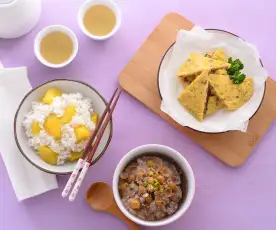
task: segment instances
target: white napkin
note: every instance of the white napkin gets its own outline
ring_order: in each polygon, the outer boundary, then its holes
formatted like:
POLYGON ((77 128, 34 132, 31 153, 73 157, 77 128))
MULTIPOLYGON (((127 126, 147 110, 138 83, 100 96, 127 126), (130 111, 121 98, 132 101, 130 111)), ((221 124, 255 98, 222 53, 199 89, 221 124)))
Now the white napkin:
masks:
POLYGON ((18 149, 14 137, 14 131, 13 126, 14 116, 17 108, 22 99, 28 91, 32 89, 27 77, 27 70, 24 66, 20 68, 6 69, 0 69, 0 103, 1 107, 0 124, 0 151, 10 179, 16 195, 19 201, 35 196, 53 189, 59 188, 58 187, 56 176, 43 172, 31 165, 22 155, 18 149))
POLYGON ((258 108, 262 100, 264 92, 264 84, 268 75, 266 70, 261 65, 259 61, 259 55, 255 46, 240 39, 226 34, 218 33, 215 34, 207 31, 196 25, 191 31, 180 30, 178 34, 177 39, 172 51, 171 56, 164 71, 161 74, 159 80, 161 93, 163 98, 161 106, 161 110, 171 116, 175 121, 184 126, 188 126, 200 131, 207 132, 221 132, 231 130, 239 130, 245 132, 247 129, 249 119, 258 108), (240 59, 244 64, 243 72, 248 76, 252 77, 254 82, 254 92, 250 100, 243 106, 240 109, 230 112, 225 109, 217 112, 211 116, 206 117, 204 121, 200 122, 188 113, 180 104, 177 98, 183 90, 183 88, 176 76, 177 71, 181 65, 188 57, 193 52, 205 54, 210 51, 215 50, 219 47, 223 49, 227 56, 240 59))

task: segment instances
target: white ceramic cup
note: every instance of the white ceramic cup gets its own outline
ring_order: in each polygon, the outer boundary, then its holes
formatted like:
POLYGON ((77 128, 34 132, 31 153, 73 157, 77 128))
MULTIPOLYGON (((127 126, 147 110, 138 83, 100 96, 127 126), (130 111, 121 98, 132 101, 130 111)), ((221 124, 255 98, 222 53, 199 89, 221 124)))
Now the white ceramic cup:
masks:
POLYGON ((82 4, 78 12, 78 22, 79 26, 83 32, 85 34, 92 39, 97 40, 105 40, 109 38, 115 34, 119 28, 121 24, 121 13, 119 8, 116 3, 111 0, 88 0, 82 4), (95 5, 103 5, 108 7, 114 12, 116 19, 116 23, 113 29, 109 34, 102 36, 97 36, 90 33, 85 27, 83 21, 84 16, 88 9, 95 5))
POLYGON ((183 215, 187 210, 191 204, 194 196, 195 190, 195 180, 193 172, 191 167, 187 161, 180 153, 175 150, 167 146, 152 144, 141 146, 136 148, 127 153, 121 160, 117 166, 114 173, 113 180, 113 191, 115 200, 119 208, 124 214, 127 217, 131 220, 140 225, 154 227, 166 225, 171 223, 175 221, 183 215), (183 201, 178 210, 172 215, 164 219, 155 221, 149 221, 143 220, 131 214, 124 206, 121 200, 118 187, 120 174, 131 161, 138 157, 146 154, 147 153, 154 153, 154 155, 158 155, 173 159, 173 160, 182 171, 185 175, 187 182, 187 193, 186 197, 183 201))
POLYGON ((76 57, 78 50, 78 41, 76 36, 73 31, 66 27, 61 25, 52 25, 42 29, 37 35, 35 38, 34 45, 34 51, 37 58, 41 63, 49 67, 56 68, 60 68, 65 66, 72 62, 75 57, 76 57), (42 39, 48 34, 56 31, 65 33, 67 35, 70 37, 73 43, 73 52, 70 58, 66 61, 62 63, 58 64, 54 64, 49 62, 42 57, 40 50, 40 44, 42 39))

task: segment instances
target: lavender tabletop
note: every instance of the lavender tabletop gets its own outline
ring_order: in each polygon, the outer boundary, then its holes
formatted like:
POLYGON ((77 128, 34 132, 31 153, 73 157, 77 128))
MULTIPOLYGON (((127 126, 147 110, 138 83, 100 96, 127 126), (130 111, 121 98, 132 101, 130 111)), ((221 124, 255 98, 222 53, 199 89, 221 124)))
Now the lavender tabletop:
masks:
MULTIPOLYGON (((90 184, 96 181, 105 181, 111 184, 113 173, 117 164, 127 151, 139 145, 151 143, 167 145, 181 152, 190 163, 194 171, 196 179, 196 192, 194 200, 189 210, 179 220, 172 224, 158 229, 183 230, 276 230, 276 157, 275 153, 276 123, 273 123, 263 139, 247 162, 241 168, 230 168, 213 157, 170 125, 147 109, 129 95, 124 92, 114 115, 114 136, 108 149, 100 161, 90 169, 77 198, 74 203, 69 203, 67 199, 61 199, 61 193, 68 177, 58 177, 59 189, 44 194, 19 203, 16 198, 1 158, 0 163, 0 230, 70 230, 77 229, 81 230, 102 229, 123 230, 128 228, 122 222, 107 214, 96 212, 90 209, 85 201, 86 191, 90 184)), ((206 1, 200 0, 187 1, 183 0, 117 0, 122 12, 122 25, 116 36, 105 42, 95 42, 86 37, 81 31, 77 24, 76 15, 82 0, 43 0, 42 5, 42 15, 39 23, 31 33, 19 39, 13 40, 0 40, 0 59, 6 67, 27 66, 29 79, 33 87, 46 81, 58 78, 65 78, 82 80, 96 87, 106 98, 110 97, 112 92, 118 83, 117 79, 120 72, 165 14, 172 12, 178 12, 195 23, 205 28, 217 28, 227 30, 239 35, 248 41, 255 44, 259 49, 264 65, 269 72, 271 77, 276 80, 276 31, 275 27, 276 19, 276 0, 255 1, 249 0, 236 0, 228 1, 210 0, 206 1), (37 32, 44 27, 52 24, 62 24, 69 27, 76 33, 79 40, 79 52, 77 57, 69 67, 61 69, 51 69, 43 66, 36 59, 33 52, 33 41, 37 32)))

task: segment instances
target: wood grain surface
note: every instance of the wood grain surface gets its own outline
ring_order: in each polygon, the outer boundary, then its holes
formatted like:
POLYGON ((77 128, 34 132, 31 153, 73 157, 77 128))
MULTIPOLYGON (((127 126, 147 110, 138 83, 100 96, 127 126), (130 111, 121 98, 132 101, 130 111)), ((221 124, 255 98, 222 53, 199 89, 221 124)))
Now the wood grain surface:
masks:
POLYGON ((147 107, 167 121, 214 156, 226 164, 235 167, 242 165, 254 150, 254 148, 265 134, 271 123, 276 116, 276 105, 275 101, 276 95, 276 82, 269 78, 266 83, 266 89, 264 98, 261 106, 249 123, 248 131, 245 133, 238 131, 233 131, 216 134, 210 134, 198 132, 187 127, 181 126, 160 110, 161 99, 159 95, 157 83, 157 75, 160 62, 164 54, 169 47, 176 39, 177 32, 181 29, 189 30, 193 28, 194 24, 178 14, 173 13, 166 15, 135 54, 127 65, 122 71, 119 77, 119 82, 122 88, 147 107))

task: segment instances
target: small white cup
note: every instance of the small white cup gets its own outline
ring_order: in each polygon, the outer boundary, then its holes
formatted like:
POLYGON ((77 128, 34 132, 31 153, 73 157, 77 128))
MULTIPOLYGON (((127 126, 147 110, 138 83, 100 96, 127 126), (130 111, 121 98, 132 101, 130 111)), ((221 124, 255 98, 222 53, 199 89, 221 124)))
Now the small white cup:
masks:
POLYGON ((111 0, 88 0, 82 4, 78 12, 78 23, 80 27, 84 34, 85 34, 89 37, 95 40, 105 40, 109 38, 115 34, 119 28, 121 24, 121 13, 119 8, 116 3, 115 3, 111 0), (102 5, 106 6, 111 9, 114 13, 116 18, 116 24, 113 29, 109 34, 102 36, 97 36, 90 33, 85 27, 83 21, 84 16, 88 9, 95 5, 102 5))
POLYGON ((76 57, 78 50, 78 41, 76 36, 73 31, 66 27, 61 25, 52 25, 44 28, 36 35, 34 43, 34 51, 37 58, 41 63, 49 67, 54 68, 60 68, 65 66, 72 62, 75 57, 76 57), (73 52, 71 56, 68 60, 64 62, 59 64, 55 64, 51 63, 44 59, 40 52, 40 44, 42 39, 48 34, 56 31, 65 33, 67 35, 70 37, 73 43, 73 52))

